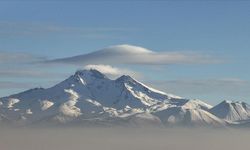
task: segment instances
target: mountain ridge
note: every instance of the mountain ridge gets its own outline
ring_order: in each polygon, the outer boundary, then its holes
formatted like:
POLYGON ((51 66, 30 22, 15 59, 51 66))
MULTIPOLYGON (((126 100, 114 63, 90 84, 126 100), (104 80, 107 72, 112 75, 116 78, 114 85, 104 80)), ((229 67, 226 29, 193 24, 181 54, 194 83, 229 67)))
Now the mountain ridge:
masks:
POLYGON ((55 122, 61 124, 69 124, 73 123, 80 124, 93 124, 145 126, 149 125, 162 126, 176 125, 189 126, 226 126, 226 124, 250 119, 250 109, 249 105, 243 102, 237 103, 222 102, 214 107, 200 100, 194 99, 187 99, 160 91, 152 88, 127 75, 123 75, 113 81, 97 70, 91 69, 89 70, 79 70, 65 80, 47 89, 41 88, 35 88, 16 94, 0 98, 0 113, 2 120, 7 120, 13 124, 21 124, 23 125, 40 123, 41 122, 55 122))

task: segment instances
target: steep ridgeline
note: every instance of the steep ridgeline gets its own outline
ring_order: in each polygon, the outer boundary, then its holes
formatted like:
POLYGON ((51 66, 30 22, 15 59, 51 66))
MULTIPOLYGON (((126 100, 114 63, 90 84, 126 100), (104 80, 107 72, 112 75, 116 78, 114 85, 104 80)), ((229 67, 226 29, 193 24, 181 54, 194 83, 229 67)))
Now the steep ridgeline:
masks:
MULTIPOLYGON (((171 125, 208 126, 225 126, 227 119, 232 119, 229 117, 225 117, 223 112, 216 111, 217 109, 199 100, 189 100, 171 94, 167 94, 149 87, 127 75, 124 75, 115 80, 111 80, 97 70, 80 70, 62 82, 48 89, 38 88, 33 89, 17 94, 6 97, 0 98, 0 123, 8 123, 18 125, 28 125, 48 123, 49 124, 71 124, 83 126, 92 125, 99 125, 110 126, 114 125, 125 126, 167 126, 171 125)), ((249 107, 244 103, 244 110, 249 111, 249 107)))

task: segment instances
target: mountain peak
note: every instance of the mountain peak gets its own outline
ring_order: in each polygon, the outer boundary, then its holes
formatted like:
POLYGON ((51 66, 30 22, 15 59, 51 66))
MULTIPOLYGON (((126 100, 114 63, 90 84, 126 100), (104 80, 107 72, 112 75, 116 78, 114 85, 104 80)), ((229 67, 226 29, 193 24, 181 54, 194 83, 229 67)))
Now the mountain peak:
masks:
POLYGON ((235 101, 225 100, 220 103, 221 104, 229 104, 233 105, 238 104, 244 104, 244 102, 240 101, 235 101))
POLYGON ((231 104, 232 102, 233 101, 225 100, 220 103, 222 104, 231 104))
POLYGON ((123 75, 116 79, 117 82, 134 82, 135 81, 131 76, 127 75, 123 75))
POLYGON ((236 101, 226 101, 226 100, 224 101, 210 109, 210 112, 217 116, 217 117, 231 121, 236 121, 249 119, 249 108, 247 104, 245 103, 240 102, 236 101))
POLYGON ((100 79, 103 79, 108 78, 106 76, 99 71, 94 69, 88 69, 90 70, 84 69, 86 70, 77 70, 74 75, 74 76, 79 77, 77 76, 84 77, 90 77, 88 76, 100 79))

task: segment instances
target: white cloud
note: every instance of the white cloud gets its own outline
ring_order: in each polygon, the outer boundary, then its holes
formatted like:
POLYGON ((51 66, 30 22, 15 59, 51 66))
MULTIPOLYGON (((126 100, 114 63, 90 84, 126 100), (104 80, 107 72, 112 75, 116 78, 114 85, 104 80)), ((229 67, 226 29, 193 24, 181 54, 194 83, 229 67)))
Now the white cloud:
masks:
POLYGON ((219 63, 220 61, 211 56, 207 55, 204 55, 196 53, 172 52, 155 52, 141 47, 129 45, 116 45, 118 46, 113 46, 102 49, 101 50, 86 54, 70 57, 52 60, 51 61, 47 61, 47 63, 61 63, 78 65, 99 64, 113 65, 122 64, 129 64, 152 65, 156 65, 179 64, 202 64, 219 63))
POLYGON ((87 65, 83 68, 85 69, 89 69, 87 70, 93 69, 97 70, 101 72, 111 78, 116 78, 122 75, 128 75, 132 76, 136 78, 140 78, 141 76, 141 74, 137 72, 127 69, 124 69, 115 67, 108 65, 103 65, 101 64, 97 65, 91 64, 93 65, 87 65))

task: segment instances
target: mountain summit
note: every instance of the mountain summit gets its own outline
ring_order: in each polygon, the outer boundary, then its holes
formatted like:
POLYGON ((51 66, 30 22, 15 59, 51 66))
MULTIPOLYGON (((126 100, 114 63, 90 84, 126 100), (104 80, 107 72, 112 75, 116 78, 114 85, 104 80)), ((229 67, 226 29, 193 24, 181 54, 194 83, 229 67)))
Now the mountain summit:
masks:
POLYGON ((186 99, 154 89, 146 85, 127 75, 123 75, 115 80, 111 80, 99 71, 91 69, 92 70, 79 70, 73 75, 52 87, 46 89, 40 88, 36 88, 6 97, 0 98, 0 123, 8 122, 8 123, 25 125, 29 124, 52 123, 86 125, 94 124, 95 125, 132 125, 139 126, 152 125, 156 126, 180 125, 186 125, 225 126, 228 120, 237 121, 236 116, 241 110, 245 110, 240 119, 249 119, 249 109, 248 105, 244 103, 227 105, 223 103, 221 105, 213 107, 199 100, 190 100, 186 99), (229 111, 233 111, 233 115, 227 115, 229 111))
POLYGON ((210 112, 219 117, 220 118, 230 121, 238 121, 245 120, 249 119, 250 115, 250 106, 247 104, 243 102, 242 102, 224 101, 222 102, 211 109, 210 112))

